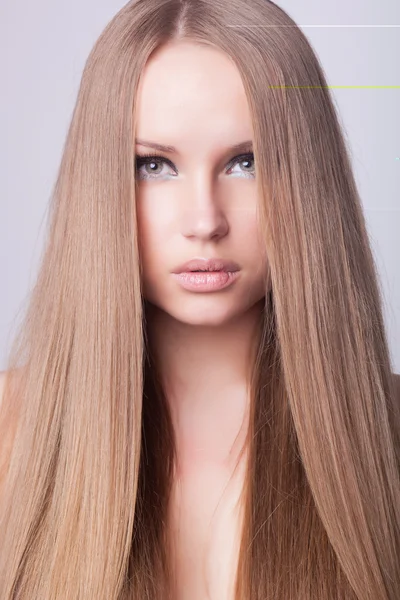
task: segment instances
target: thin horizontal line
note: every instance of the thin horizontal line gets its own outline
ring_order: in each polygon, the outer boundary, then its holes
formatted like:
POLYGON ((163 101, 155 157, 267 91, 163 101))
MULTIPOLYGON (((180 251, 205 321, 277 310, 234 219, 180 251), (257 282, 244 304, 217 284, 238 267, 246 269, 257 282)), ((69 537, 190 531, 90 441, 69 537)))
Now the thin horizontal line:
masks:
POLYGON ((318 25, 256 25, 252 26, 242 25, 227 25, 227 27, 238 27, 257 28, 261 27, 266 28, 293 27, 295 28, 302 27, 308 27, 315 28, 313 27, 340 28, 378 28, 382 27, 385 28, 399 28, 400 25, 382 24, 384 25, 364 25, 360 24, 350 25, 327 25, 322 24, 318 25))

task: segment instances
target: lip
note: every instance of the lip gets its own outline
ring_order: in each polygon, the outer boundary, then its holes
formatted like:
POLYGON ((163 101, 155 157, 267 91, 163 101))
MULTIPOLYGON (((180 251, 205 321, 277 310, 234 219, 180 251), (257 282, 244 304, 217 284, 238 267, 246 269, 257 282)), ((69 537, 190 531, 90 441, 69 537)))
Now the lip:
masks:
POLYGON ((233 284, 240 276, 239 271, 234 272, 219 270, 220 271, 207 272, 191 272, 189 271, 176 274, 177 273, 171 275, 183 288, 192 292, 214 292, 225 289, 233 284))
POLYGON ((172 272, 176 274, 198 271, 213 272, 222 271, 234 273, 240 270, 239 265, 233 261, 227 259, 217 258, 212 258, 208 259, 204 258, 194 258, 181 265, 172 272))

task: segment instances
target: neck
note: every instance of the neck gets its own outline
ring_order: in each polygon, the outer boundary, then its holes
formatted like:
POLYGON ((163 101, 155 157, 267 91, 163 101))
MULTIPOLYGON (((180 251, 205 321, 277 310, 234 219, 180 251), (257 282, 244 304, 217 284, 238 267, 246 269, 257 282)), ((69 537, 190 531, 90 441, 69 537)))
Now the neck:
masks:
POLYGON ((199 467, 209 468, 210 464, 228 470, 235 464, 240 454, 247 431, 250 403, 249 378, 260 331, 260 321, 264 300, 235 319, 218 326, 195 326, 177 320, 153 305, 148 304, 147 313, 148 335, 155 357, 159 374, 170 409, 175 432, 180 469, 199 467))

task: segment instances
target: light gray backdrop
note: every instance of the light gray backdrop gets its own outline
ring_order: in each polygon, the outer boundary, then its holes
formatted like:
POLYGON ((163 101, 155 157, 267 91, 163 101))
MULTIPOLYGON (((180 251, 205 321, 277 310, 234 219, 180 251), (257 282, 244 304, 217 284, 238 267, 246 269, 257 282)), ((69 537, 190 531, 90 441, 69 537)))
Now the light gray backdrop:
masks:
MULTIPOLYGON (((50 194, 56 175, 84 64, 95 41, 107 23, 126 2, 115 0, 71 0, 67 2, 44 0, 0 0, 0 67, 2 76, 0 100, 0 290, 0 370, 4 370, 9 344, 37 272, 39 255, 42 248, 50 194)), ((278 4, 287 11, 302 28, 319 56, 330 86, 359 86, 352 88, 332 88, 345 133, 349 141, 355 173, 362 199, 385 300, 385 316, 395 373, 400 373, 400 197, 400 3, 396 0, 383 0, 379 3, 363 0, 339 0, 329 3, 318 0, 281 0, 278 4)))

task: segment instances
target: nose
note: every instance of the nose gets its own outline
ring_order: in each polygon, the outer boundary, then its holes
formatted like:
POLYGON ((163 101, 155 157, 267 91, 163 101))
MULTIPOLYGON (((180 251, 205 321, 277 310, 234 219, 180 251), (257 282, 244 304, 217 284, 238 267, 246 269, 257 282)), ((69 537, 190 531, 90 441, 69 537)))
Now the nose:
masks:
POLYGON ((185 199, 191 199, 187 203, 184 201, 185 210, 183 216, 183 236, 190 238, 194 237, 203 240, 218 239, 225 236, 229 230, 229 225, 227 217, 218 199, 218 193, 214 186, 212 181, 203 179, 197 180, 185 190, 185 199))

